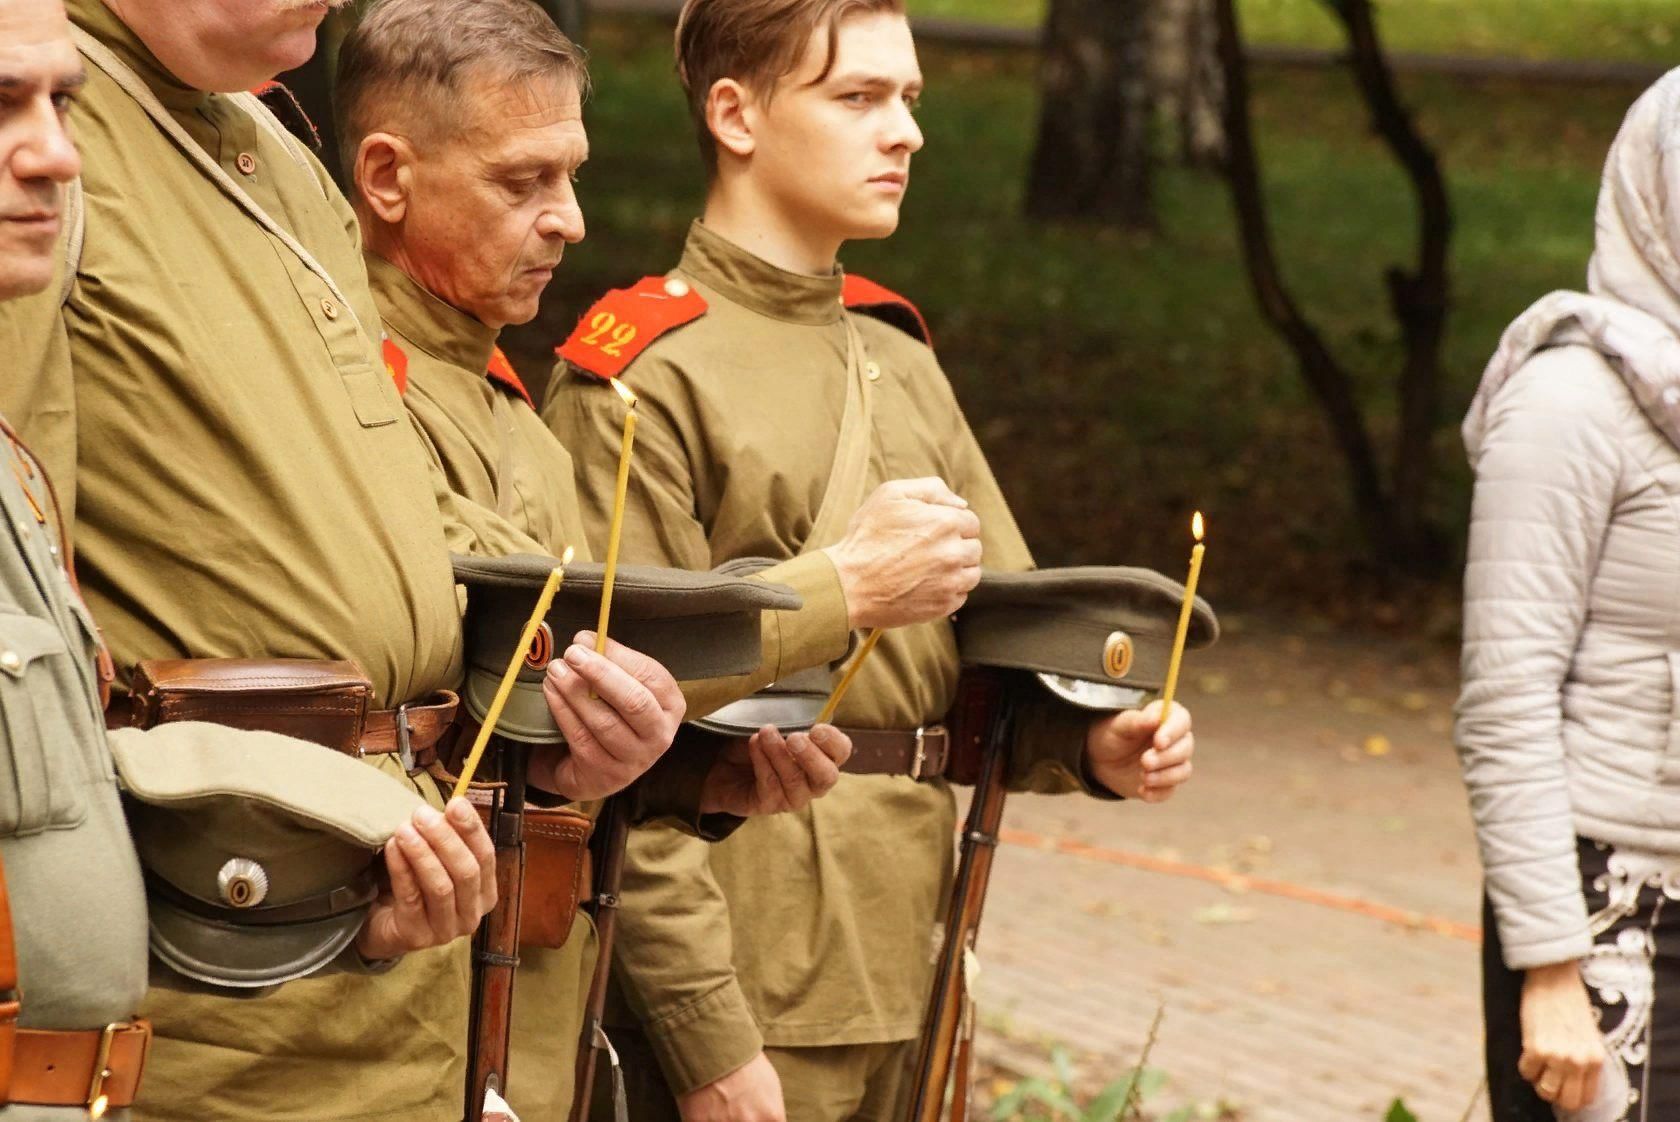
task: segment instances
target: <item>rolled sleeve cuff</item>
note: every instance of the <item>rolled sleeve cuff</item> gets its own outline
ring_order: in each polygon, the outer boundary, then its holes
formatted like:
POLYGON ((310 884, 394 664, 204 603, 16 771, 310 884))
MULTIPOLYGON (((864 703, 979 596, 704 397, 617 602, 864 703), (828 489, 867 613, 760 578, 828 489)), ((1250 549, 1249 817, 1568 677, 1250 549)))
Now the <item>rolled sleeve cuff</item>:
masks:
POLYGON ((798 609, 772 612, 773 626, 766 629, 766 639, 773 643, 774 649, 765 652, 767 658, 775 658, 774 680, 811 667, 832 663, 844 656, 850 643, 849 611, 837 569, 826 551, 817 550, 776 565, 756 575, 759 579, 789 586, 801 595, 803 606, 798 609))
POLYGON ((632 821, 638 825, 653 823, 668 825, 709 842, 719 841, 731 834, 743 824, 744 819, 733 815, 701 812, 700 802, 705 782, 724 744, 719 738, 698 735, 688 736, 689 729, 685 725, 676 742, 635 785, 632 821))
POLYGON ((737 982, 732 979, 695 1002, 652 1020, 645 1027, 650 1043, 673 1092, 680 1097, 713 1082, 751 1062, 764 1048, 764 1037, 737 982))
POLYGON ((1015 738, 1009 786, 1013 790, 1046 794, 1082 793, 1101 800, 1118 801, 1121 797, 1096 780, 1086 765, 1086 738, 1090 723, 1096 714, 1056 700, 1029 680, 1015 686, 1019 691, 1015 738))

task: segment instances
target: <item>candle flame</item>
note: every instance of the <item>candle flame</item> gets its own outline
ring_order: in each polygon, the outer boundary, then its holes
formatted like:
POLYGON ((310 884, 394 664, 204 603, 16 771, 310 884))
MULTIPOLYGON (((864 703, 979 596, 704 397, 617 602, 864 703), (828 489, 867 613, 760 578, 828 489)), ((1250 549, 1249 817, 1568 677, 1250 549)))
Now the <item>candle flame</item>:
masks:
POLYGON ((572 546, 568 545, 564 550, 560 558, 560 563, 562 566, 570 564, 575 554, 575 550, 572 546))
POLYGON ((1204 540, 1204 519, 1201 511, 1196 511, 1193 517, 1192 524, 1192 531, 1195 541, 1200 542, 1204 540))
POLYGON ((620 378, 612 378, 610 383, 629 409, 634 409, 637 404, 637 397, 625 384, 620 378))

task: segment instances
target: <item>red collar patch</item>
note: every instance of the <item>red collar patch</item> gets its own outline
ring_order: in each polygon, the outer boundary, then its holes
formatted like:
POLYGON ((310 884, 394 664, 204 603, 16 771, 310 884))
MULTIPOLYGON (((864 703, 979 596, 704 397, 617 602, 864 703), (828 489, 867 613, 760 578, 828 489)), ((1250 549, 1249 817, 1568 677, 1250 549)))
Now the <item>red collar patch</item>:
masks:
POLYGON ((681 277, 646 277, 630 288, 612 290, 591 307, 556 353, 576 368, 603 379, 617 378, 644 349, 662 335, 695 320, 707 311, 706 301, 681 277))
POLYGON ((387 374, 397 387, 399 394, 406 392, 408 385, 408 361, 406 352, 387 335, 382 337, 382 352, 387 374))
POLYGON ((878 318, 910 334, 931 346, 931 334, 924 318, 914 304, 904 297, 864 277, 848 273, 843 277, 842 300, 847 308, 878 318))
POLYGON ((535 409, 533 400, 505 354, 498 347, 493 349, 489 362, 486 377, 521 397, 528 405, 535 409))

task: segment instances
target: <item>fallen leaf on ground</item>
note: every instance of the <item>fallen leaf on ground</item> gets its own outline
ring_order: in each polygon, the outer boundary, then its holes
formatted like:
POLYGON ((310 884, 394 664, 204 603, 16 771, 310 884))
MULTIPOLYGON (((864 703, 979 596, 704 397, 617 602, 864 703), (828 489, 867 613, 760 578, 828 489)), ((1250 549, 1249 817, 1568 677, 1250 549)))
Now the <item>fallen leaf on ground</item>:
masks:
POLYGON ((1363 743, 1363 749, 1366 755, 1373 757, 1385 757, 1392 751, 1392 745, 1388 738, 1379 734, 1367 736, 1363 743))
POLYGON ((1251 922, 1255 917, 1254 909, 1223 903, 1217 903, 1196 910, 1192 917, 1196 922, 1207 925, 1231 925, 1251 922))

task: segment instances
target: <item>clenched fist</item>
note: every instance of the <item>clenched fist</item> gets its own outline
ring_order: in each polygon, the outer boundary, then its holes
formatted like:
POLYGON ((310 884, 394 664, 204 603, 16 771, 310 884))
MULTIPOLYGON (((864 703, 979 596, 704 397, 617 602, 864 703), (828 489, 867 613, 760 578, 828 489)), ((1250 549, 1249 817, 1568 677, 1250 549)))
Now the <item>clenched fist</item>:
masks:
POLYGON ((836 566, 847 601, 850 624, 853 628, 892 628, 941 618, 957 611, 980 579, 981 549, 979 520, 965 501, 936 477, 886 482, 876 489, 852 517, 845 538, 826 550, 836 566))

